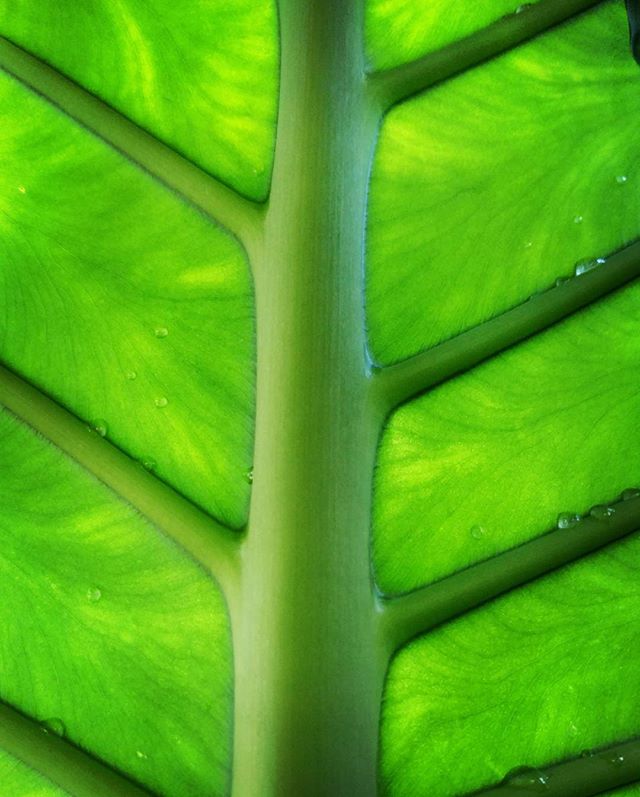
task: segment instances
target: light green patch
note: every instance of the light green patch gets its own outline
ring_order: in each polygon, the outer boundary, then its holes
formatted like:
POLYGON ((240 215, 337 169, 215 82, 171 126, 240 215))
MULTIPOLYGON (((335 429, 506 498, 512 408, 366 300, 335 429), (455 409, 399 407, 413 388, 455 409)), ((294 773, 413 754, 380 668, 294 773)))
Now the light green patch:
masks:
POLYGON ((78 4, 53 0, 0 0, 0 33, 33 52, 195 162, 250 197, 264 199, 268 191, 273 153, 278 82, 277 23, 273 0, 191 0, 186 7, 171 0, 90 0, 78 4))
POLYGON ((244 525, 250 488, 243 476, 251 461, 254 397, 254 314, 250 271, 239 247, 233 240, 132 165, 12 79, 0 77, 0 104, 8 121, 0 143, 4 166, 0 175, 0 310, 4 319, 0 332, 0 358, 194 501, 233 527, 244 525))
POLYGON ((622 4, 607 4, 515 50, 392 110, 384 123, 373 169, 368 230, 368 315, 374 356, 384 363, 399 360, 495 316, 573 272, 577 262, 607 255, 640 235, 640 127, 635 123, 640 113, 640 71, 629 55, 627 25, 622 4))
POLYGON ((640 285, 636 284, 585 310, 556 327, 400 408, 392 417, 382 439, 375 485, 374 512, 375 565, 380 585, 388 592, 401 592, 432 581, 526 541, 554 527, 560 513, 585 514, 592 505, 613 501, 623 489, 640 486, 640 450, 638 443, 640 348, 640 285))
POLYGON ((0 787, 4 796, 9 797, 69 797, 68 793, 58 788, 45 778, 5 751, 0 749, 0 787))
POLYGON ((583 750, 607 745, 636 736, 640 730, 640 667, 634 654, 640 629, 640 540, 637 536, 491 603, 412 643, 398 654, 391 667, 383 710, 382 733, 382 773, 388 797, 454 797, 500 781, 512 768, 524 765, 539 767, 579 756, 583 750))
POLYGON ((375 69, 387 69, 413 60, 472 34, 503 16, 512 13, 526 13, 527 8, 535 3, 519 4, 513 0, 484 0, 480 3, 470 3, 465 0, 367 0, 365 31, 368 57, 375 69))
POLYGON ((231 677, 230 644, 226 611, 220 594, 205 573, 129 507, 7 413, 0 412, 0 493, 3 497, 0 531, 0 697, 37 720, 53 722, 53 729, 162 794, 212 797, 227 794, 231 723, 231 677))

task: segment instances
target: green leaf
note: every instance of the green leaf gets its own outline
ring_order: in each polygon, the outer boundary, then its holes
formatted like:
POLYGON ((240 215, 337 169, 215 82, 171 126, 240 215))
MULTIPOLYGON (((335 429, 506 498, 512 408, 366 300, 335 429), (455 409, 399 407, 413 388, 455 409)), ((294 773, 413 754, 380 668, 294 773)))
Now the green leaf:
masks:
POLYGON ((13 797, 375 797, 457 797, 472 793, 511 797, 535 791, 558 797, 640 793, 640 685, 637 666, 640 473, 638 105, 640 82, 621 1, 544 0, 518 8, 499 0, 479 4, 394 0, 196 0, 188 5, 161 0, 0 2, 0 100, 4 117, 0 196, 0 790, 13 797))

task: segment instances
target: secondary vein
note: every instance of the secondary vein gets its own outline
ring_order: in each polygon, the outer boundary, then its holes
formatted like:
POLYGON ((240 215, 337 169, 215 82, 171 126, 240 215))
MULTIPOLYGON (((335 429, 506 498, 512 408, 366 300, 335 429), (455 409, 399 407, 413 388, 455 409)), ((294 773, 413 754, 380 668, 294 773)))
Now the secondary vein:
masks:
POLYGON ((218 223, 238 238, 249 249, 258 237, 262 222, 263 206, 244 197, 200 168, 113 108, 47 64, 5 38, 0 36, 0 68, 57 106, 70 117, 84 126, 172 190, 202 211, 212 220, 218 223))
POLYGON ((369 79, 372 91, 383 112, 399 102, 436 84, 440 83, 503 53, 584 11, 598 4, 602 0, 541 0, 531 7, 503 18, 467 37, 401 66, 371 74, 369 79))
POLYGON ((429 585, 399 596, 379 599, 381 633, 390 656, 417 635, 424 633, 514 588, 527 583, 616 541, 640 528, 640 497, 615 503, 615 513, 607 518, 586 517, 571 528, 553 530, 533 540, 429 585))
POLYGON ((65 739, 44 730, 42 726, 5 703, 0 702, 0 747, 42 775, 74 797, 151 797, 151 793, 131 781, 126 777, 65 739))
POLYGON ((240 535, 219 523, 170 487, 147 471, 143 467, 114 445, 88 429, 87 425, 25 380, 0 364, 0 403, 73 459, 136 509, 163 532, 177 543, 216 578, 228 598, 235 586, 238 574, 240 535))
MULTIPOLYGON (((640 780, 640 740, 634 739, 577 758, 555 764, 543 769, 545 781, 542 790, 547 797, 592 797, 640 780)), ((511 785, 507 782, 473 794, 477 797, 523 797, 523 786, 511 785)), ((530 790, 524 788, 525 793, 530 790)))
POLYGON ((610 255, 605 264, 552 289, 533 296, 527 301, 447 341, 396 364, 379 368, 373 372, 372 388, 381 404, 389 411, 410 398, 435 386, 472 367, 530 336, 551 326, 584 307, 604 297, 640 275, 640 241, 610 255))

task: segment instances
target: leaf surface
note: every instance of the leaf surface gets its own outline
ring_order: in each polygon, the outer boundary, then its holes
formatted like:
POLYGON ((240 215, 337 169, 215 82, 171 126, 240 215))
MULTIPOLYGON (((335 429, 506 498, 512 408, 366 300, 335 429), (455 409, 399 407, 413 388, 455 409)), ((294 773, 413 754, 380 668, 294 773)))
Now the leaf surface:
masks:
POLYGON ((29 0, 14 1, 0 5, 0 28, 3 34, 66 74, 203 167, 250 197, 264 199, 270 177, 275 121, 277 82, 276 18, 274 4, 268 0, 233 0, 223 3, 212 0, 191 1, 187 9, 169 0, 120 0, 106 3, 99 0, 78 4, 46 0, 35 5, 29 0))
POLYGON ((368 247, 368 312, 373 353, 382 362, 393 362, 427 348, 504 311, 574 272, 577 263, 604 257, 638 236, 638 133, 634 120, 640 109, 640 75, 628 52, 627 24, 621 4, 608 3, 512 51, 393 109, 386 117, 374 163, 371 187, 368 247), (594 59, 594 40, 604 57, 594 59))

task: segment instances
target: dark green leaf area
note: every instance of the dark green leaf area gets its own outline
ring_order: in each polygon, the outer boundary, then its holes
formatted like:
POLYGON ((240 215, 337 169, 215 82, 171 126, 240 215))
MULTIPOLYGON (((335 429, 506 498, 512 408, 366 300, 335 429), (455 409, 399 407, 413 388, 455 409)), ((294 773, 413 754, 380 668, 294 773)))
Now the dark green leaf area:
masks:
POLYGON ((70 797, 66 791, 61 790, 44 777, 31 769, 19 760, 15 758, 5 751, 0 749, 0 783, 5 795, 9 797, 70 797))
POLYGON ((584 516, 594 506, 611 503, 626 489, 640 486, 640 384, 640 284, 634 283, 556 326, 400 408, 391 418, 382 440, 376 476, 374 507, 374 554, 379 583, 386 592, 401 592, 440 578, 535 537, 555 527, 573 524, 575 515, 584 516))
POLYGON ((631 738, 640 732, 640 671, 635 653, 640 629, 640 538, 634 536, 595 555, 495 601, 411 643, 394 659, 388 679, 382 722, 382 769, 387 794, 393 797, 454 797, 500 781, 513 768, 524 765, 542 768, 559 761, 580 756, 581 752, 631 738))
POLYGON ((0 104, 9 123, 0 142, 4 165, 0 180, 0 358, 163 479, 227 524, 237 527, 245 522, 249 490, 244 474, 252 455, 254 330, 252 289, 247 263, 233 240, 75 123, 9 77, 0 77, 0 104))
POLYGON ((0 563, 0 698, 155 790, 158 794, 215 797, 226 793, 230 743, 231 680, 228 620, 221 596, 207 576, 164 537, 104 487, 4 411, 0 415, 0 494, 3 498, 0 563))
POLYGON ((0 0, 0 33, 40 57, 207 170, 252 198, 263 199, 268 192, 274 142, 278 76, 277 27, 275 4, 270 0, 189 0, 188 8, 171 0, 120 0, 113 2, 94 0, 78 3, 49 0, 0 0))
POLYGON ((399 360, 472 327, 504 311, 611 252, 640 235, 640 129, 636 121, 640 113, 640 71, 629 55, 626 17, 622 3, 608 3, 508 53, 393 109, 385 119, 374 164, 368 226, 368 312, 373 354, 384 363, 399 360))

